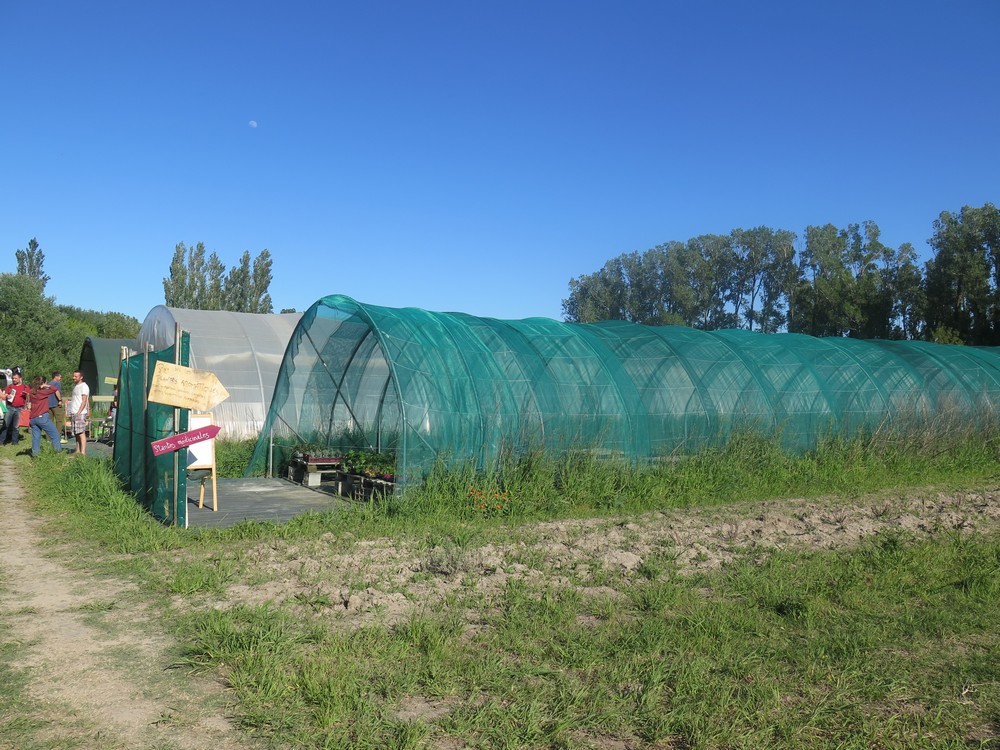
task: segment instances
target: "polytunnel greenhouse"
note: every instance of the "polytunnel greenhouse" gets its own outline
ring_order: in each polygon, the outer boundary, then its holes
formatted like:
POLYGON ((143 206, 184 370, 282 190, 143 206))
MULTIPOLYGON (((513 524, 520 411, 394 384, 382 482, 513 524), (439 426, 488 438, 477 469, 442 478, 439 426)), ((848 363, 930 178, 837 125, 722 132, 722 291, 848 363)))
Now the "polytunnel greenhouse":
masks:
POLYGON ((82 348, 78 367, 90 389, 91 396, 111 396, 115 386, 109 380, 118 381, 123 349, 134 351, 137 345, 136 339, 87 337, 82 348))
POLYGON ((930 420, 943 415, 969 420, 991 420, 1000 401, 1000 350, 922 342, 819 338, 796 334, 761 334, 738 330, 705 331, 673 326, 645 326, 619 321, 575 325, 547 319, 503 320, 364 304, 338 294, 320 300, 305 313, 292 334, 250 470, 277 469, 296 446, 319 445, 338 452, 359 448, 395 454, 397 484, 419 481, 436 460, 487 465, 504 450, 531 447, 551 451, 584 450, 641 461, 692 452, 723 441, 736 430, 756 430, 777 435, 788 450, 809 449, 823 435, 853 435, 909 420, 930 420))
POLYGON ((150 311, 142 324, 138 338, 138 348, 158 351, 174 345, 177 328, 190 332, 190 367, 213 372, 228 391, 230 397, 213 409, 213 422, 222 429, 221 436, 236 439, 257 437, 267 415, 276 378, 288 341, 301 317, 301 313, 269 314, 244 313, 214 310, 194 310, 158 305, 150 311))

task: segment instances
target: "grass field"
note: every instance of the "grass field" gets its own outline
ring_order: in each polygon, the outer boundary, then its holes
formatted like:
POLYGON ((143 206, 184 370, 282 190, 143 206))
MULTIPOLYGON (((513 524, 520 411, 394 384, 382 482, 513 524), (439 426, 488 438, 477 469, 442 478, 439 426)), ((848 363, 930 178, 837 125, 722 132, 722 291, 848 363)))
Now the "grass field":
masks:
MULTIPOLYGON (((106 462, 50 456, 23 469, 58 551, 86 570, 138 583, 142 605, 158 611, 162 630, 176 640, 175 663, 195 675, 216 674, 228 684, 237 724, 266 746, 306 748, 941 748, 1000 747, 1000 505, 996 441, 971 434, 929 449, 922 443, 831 442, 809 456, 789 457, 768 441, 747 437, 688 461, 638 470, 625 464, 528 456, 485 475, 468 470, 436 471, 422 490, 351 511, 304 517, 284 526, 246 524, 227 531, 184 532, 155 525, 119 490, 106 462)), ((5 667, 4 706, 24 704, 27 674, 5 667)))

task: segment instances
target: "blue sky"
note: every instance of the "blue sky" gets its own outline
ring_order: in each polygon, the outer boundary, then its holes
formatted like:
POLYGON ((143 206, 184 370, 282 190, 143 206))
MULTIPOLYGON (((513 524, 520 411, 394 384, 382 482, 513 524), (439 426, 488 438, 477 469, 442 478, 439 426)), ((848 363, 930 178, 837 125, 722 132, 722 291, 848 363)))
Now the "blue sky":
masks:
POLYGON ((925 259, 937 214, 999 201, 1000 59, 995 50, 1000 4, 992 0, 928 2, 531 2, 300 2, 79 1, 0 2, 0 271, 16 270, 15 251, 37 236, 56 302, 143 317, 163 299, 162 281, 176 244, 202 242, 228 266, 267 247, 273 257, 273 306, 303 310, 322 296, 341 292, 364 302, 507 318, 560 317, 570 278, 595 271, 612 257, 670 241, 762 225, 802 232, 810 224, 877 222, 888 246, 910 242, 925 259))

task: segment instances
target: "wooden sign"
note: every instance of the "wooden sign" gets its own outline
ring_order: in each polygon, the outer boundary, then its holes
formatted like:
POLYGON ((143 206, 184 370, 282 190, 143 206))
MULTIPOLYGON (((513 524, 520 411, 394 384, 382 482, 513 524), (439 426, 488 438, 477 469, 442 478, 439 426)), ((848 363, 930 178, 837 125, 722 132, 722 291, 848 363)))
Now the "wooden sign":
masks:
POLYGON ((229 397, 228 392, 213 372, 194 369, 165 362, 159 360, 155 366, 148 401, 204 412, 210 411, 213 407, 229 397))
POLYGON ((200 428, 151 442, 151 446, 154 456, 158 456, 185 448, 200 442, 214 439, 221 429, 215 425, 207 425, 200 428))

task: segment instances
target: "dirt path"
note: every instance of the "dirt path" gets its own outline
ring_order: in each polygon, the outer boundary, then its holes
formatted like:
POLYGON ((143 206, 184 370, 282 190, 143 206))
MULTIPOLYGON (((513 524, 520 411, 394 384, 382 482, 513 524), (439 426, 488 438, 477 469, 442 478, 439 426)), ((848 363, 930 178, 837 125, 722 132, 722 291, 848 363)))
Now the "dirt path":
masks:
MULTIPOLYGON (((15 463, 7 459, 0 462, 0 505, 4 510, 4 531, 0 559, 0 631, 9 628, 1 640, 16 645, 13 667, 29 675, 27 720, 39 720, 48 727, 38 739, 50 742, 46 747, 92 750, 235 750, 252 746, 243 742, 224 715, 225 697, 222 687, 170 669, 169 644, 129 601, 129 590, 119 582, 104 581, 70 570, 46 553, 46 541, 39 522, 26 506, 24 491, 16 480, 15 463)), ((0 738, 0 748, 20 748, 13 738, 0 738)))

